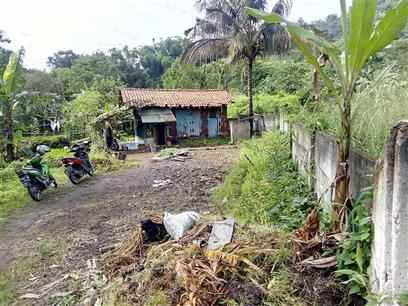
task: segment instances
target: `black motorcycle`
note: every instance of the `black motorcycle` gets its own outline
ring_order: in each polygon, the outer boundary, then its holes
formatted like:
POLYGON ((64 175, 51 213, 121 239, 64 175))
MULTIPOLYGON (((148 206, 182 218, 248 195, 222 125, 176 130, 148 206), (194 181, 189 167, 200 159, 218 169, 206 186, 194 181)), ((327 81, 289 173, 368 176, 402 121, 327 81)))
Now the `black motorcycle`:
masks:
POLYGON ((62 161, 65 168, 65 173, 71 182, 76 185, 80 183, 81 179, 86 175, 93 176, 94 170, 92 165, 89 159, 90 146, 91 142, 87 141, 79 144, 74 144, 69 151, 74 153, 74 157, 64 158, 62 161))

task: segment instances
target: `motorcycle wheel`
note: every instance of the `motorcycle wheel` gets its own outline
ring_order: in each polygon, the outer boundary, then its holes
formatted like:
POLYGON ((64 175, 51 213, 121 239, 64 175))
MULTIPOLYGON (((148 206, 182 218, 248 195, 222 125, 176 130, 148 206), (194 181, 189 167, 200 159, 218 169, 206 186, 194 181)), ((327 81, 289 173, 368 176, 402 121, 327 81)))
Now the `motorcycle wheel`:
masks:
POLYGON ((91 165, 89 173, 88 171, 89 176, 94 176, 94 169, 92 165, 91 165))
POLYGON ((29 185, 27 188, 28 192, 33 200, 36 201, 41 201, 42 197, 41 191, 39 187, 34 185, 29 185))
POLYGON ((76 175, 72 172, 71 171, 68 175, 69 180, 75 185, 78 185, 80 183, 81 177, 76 175))

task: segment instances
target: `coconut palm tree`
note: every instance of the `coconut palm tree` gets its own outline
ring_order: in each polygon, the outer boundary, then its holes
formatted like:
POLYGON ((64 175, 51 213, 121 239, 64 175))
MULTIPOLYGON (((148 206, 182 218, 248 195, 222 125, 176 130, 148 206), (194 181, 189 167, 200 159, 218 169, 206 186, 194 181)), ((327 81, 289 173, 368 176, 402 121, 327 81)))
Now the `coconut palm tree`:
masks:
POLYGON ((11 161, 15 159, 14 150, 13 127, 13 109, 17 102, 17 99, 21 96, 17 93, 18 89, 19 76, 22 66, 22 59, 24 51, 22 49, 16 53, 12 53, 9 59, 9 62, 5 69, 3 73, 2 79, 0 81, 0 107, 3 113, 3 122, 4 134, 6 157, 6 161, 11 161))
MULTIPOLYGON (((281 54, 290 48, 290 38, 283 26, 267 24, 246 14, 245 7, 251 7, 266 12, 268 5, 268 0, 197 0, 199 10, 204 14, 204 18, 197 19, 194 27, 185 32, 193 41, 184 55, 184 61, 188 63, 207 62, 219 58, 228 58, 228 62, 232 63, 241 60, 245 60, 247 71, 246 77, 247 81, 247 93, 249 100, 248 106, 251 136, 253 135, 253 68, 256 57, 263 54, 281 54)), ((274 3, 271 11, 281 16, 286 16, 290 11, 292 4, 292 0, 279 0, 274 3)))
POLYGON ((340 112, 341 129, 338 138, 338 151, 336 175, 335 197, 334 201, 335 207, 333 220, 335 229, 339 228, 340 220, 340 215, 349 199, 350 166, 349 162, 352 136, 351 115, 352 103, 356 85, 369 58, 385 48, 401 34, 408 22, 408 0, 400 0, 396 6, 385 13, 380 20, 376 23, 377 9, 377 0, 354 0, 351 9, 347 9, 346 0, 339 0, 342 15, 341 19, 342 23, 344 44, 339 47, 292 22, 286 20, 280 15, 275 13, 267 14, 249 7, 247 11, 250 15, 272 24, 281 24, 285 26, 295 44, 299 47, 308 62, 314 66, 332 92, 336 92, 334 82, 321 70, 318 62, 313 54, 313 46, 328 55, 337 73, 337 78, 341 85, 341 89, 337 97, 337 102, 340 112))

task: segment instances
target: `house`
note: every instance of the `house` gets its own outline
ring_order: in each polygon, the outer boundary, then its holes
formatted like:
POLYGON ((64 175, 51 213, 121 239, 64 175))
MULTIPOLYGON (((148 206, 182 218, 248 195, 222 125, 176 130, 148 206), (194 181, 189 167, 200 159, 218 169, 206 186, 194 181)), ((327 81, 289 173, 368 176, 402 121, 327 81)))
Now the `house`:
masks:
POLYGON ((227 105, 232 102, 232 97, 227 91, 219 90, 181 89, 176 90, 152 89, 125 88, 120 90, 120 98, 122 106, 133 109, 135 124, 135 138, 138 145, 145 144, 168 145, 177 143, 180 138, 194 137, 208 137, 229 136, 229 127, 227 117, 227 105))

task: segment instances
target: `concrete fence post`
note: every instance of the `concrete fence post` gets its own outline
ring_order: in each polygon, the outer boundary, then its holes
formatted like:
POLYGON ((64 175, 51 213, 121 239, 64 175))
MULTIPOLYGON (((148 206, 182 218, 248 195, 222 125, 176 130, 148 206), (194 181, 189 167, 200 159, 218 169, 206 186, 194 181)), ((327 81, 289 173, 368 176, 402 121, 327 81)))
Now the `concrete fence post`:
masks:
POLYGON ((385 299, 384 305, 398 305, 400 296, 404 294, 408 293, 408 121, 404 121, 397 124, 391 131, 390 137, 385 147, 385 157, 376 178, 376 186, 373 211, 374 237, 372 251, 372 259, 371 282, 373 292, 380 296, 392 298, 392 301, 385 299))

